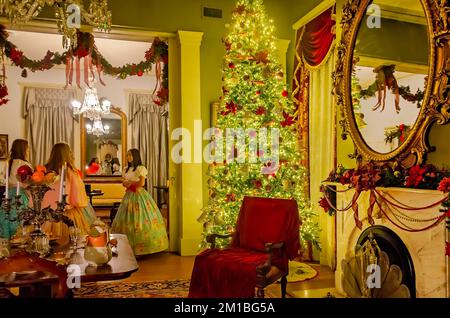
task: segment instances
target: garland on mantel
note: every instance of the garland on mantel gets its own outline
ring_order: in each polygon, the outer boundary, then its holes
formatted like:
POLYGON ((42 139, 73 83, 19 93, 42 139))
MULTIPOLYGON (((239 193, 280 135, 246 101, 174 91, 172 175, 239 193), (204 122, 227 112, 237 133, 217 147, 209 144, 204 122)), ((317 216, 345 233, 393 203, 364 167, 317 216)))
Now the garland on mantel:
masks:
MULTIPOLYGON (((328 214, 333 215, 337 212, 345 212, 352 209, 354 213, 355 225, 362 230, 362 224, 358 214, 358 200, 362 191, 370 191, 369 206, 367 211, 368 221, 371 225, 375 224, 372 215, 375 205, 379 210, 393 225, 402 230, 410 232, 419 232, 424 231, 436 226, 446 219, 447 228, 450 229, 450 172, 447 170, 440 170, 432 165, 417 165, 407 169, 403 169, 398 165, 393 167, 387 164, 381 165, 377 165, 370 163, 355 169, 346 169, 340 166, 337 171, 332 171, 328 179, 322 184, 320 190, 325 194, 319 202, 319 204, 328 214), (436 190, 443 192, 446 196, 436 202, 423 207, 413 207, 400 202, 388 193, 384 194, 376 189, 378 187, 397 187, 414 188, 436 190), (430 219, 422 219, 408 216, 408 215, 399 210, 410 211, 417 211, 426 210, 437 206, 441 206, 440 212, 443 212, 440 216, 430 219), (353 189, 355 190, 353 197, 349 204, 345 207, 341 209, 333 205, 332 200, 329 198, 337 193, 343 193, 353 189), (348 185, 348 188, 344 190, 336 190, 325 182, 338 182, 344 185, 348 185), (413 228, 406 225, 403 221, 418 223, 431 223, 423 228, 413 228)), ((447 241, 446 246, 446 255, 450 255, 450 245, 447 241)))
MULTIPOLYGON (((4 26, 0 24, 0 48, 4 49, 4 55, 10 59, 14 65, 23 69, 22 73, 22 77, 27 77, 27 69, 33 72, 49 70, 56 65, 66 64, 66 83, 71 85, 73 73, 73 64, 75 60, 75 70, 77 74, 77 83, 80 87, 79 76, 80 78, 79 67, 80 59, 85 58, 85 81, 87 85, 88 72, 93 72, 93 66, 95 66, 98 72, 100 82, 104 85, 100 75, 102 72, 108 75, 116 77, 120 79, 125 79, 129 76, 143 76, 145 72, 151 71, 154 63, 157 82, 153 93, 154 97, 154 102, 159 105, 163 105, 168 102, 168 44, 158 38, 155 38, 149 50, 145 52, 145 59, 138 63, 129 63, 122 66, 112 66, 96 47, 94 38, 92 34, 85 32, 78 31, 77 47, 72 47, 67 51, 61 54, 57 52, 48 51, 42 59, 38 60, 33 60, 29 58, 11 42, 7 40, 9 35, 4 26)), ((5 83, 0 83, 0 98, 4 98, 7 94, 7 88, 5 83)))

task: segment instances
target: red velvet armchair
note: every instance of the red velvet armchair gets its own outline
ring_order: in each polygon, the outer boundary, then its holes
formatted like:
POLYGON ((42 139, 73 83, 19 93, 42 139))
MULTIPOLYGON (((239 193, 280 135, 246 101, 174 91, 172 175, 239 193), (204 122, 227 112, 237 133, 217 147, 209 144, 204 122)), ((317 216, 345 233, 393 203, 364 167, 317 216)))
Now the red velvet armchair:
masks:
POLYGON ((277 199, 250 197, 245 197, 240 210, 235 233, 228 235, 220 235, 214 234, 207 237, 207 241, 211 244, 211 248, 205 250, 196 256, 190 284, 189 297, 196 298, 252 298, 256 296, 260 298, 264 298, 264 288, 281 278, 281 289, 282 297, 285 298, 288 272, 288 262, 297 256, 300 247, 299 236, 300 224, 298 208, 296 200, 277 199), (215 248, 215 238, 224 238, 232 236, 231 245, 223 250, 215 248))

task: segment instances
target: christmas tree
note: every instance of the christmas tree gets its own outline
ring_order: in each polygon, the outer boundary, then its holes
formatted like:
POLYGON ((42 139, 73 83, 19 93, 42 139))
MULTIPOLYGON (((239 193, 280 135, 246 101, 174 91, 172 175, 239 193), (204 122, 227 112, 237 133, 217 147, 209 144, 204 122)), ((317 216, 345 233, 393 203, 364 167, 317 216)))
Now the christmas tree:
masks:
MULTIPOLYGON (((221 102, 211 148, 211 158, 208 174, 209 178, 210 200, 199 219, 204 225, 203 246, 206 246, 205 239, 207 234, 233 232, 244 195, 252 196, 282 198, 293 198, 297 200, 302 224, 300 231, 302 241, 310 241, 318 248, 318 227, 314 220, 314 214, 308 201, 305 197, 303 187, 306 171, 300 164, 296 125, 294 117, 295 107, 284 84, 282 68, 278 63, 274 32, 274 23, 266 17, 262 0, 238 0, 237 6, 233 12, 231 31, 224 41, 226 52, 223 68, 223 82, 221 102), (229 143, 235 139, 241 142, 229 143)), ((223 247, 227 242, 217 241, 218 245, 223 247)))

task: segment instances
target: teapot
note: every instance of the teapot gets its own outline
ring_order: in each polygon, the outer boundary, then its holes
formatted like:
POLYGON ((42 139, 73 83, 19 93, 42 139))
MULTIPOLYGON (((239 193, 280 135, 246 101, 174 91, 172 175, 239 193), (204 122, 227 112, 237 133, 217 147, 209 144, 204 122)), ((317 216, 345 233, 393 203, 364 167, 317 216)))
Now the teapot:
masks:
POLYGON ((103 222, 97 219, 91 226, 87 236, 85 249, 84 254, 85 259, 89 265, 97 266, 101 266, 107 264, 112 258, 112 252, 111 245, 116 245, 118 241, 114 240, 110 240, 109 229, 107 225, 103 222))

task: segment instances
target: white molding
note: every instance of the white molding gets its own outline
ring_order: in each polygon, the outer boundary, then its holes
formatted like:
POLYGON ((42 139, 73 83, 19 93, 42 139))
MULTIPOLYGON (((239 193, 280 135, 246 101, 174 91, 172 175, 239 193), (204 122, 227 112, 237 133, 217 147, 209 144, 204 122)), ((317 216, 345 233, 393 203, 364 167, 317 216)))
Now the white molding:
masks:
POLYGON ((410 10, 406 8, 401 8, 393 6, 387 5, 380 5, 381 11, 382 13, 380 14, 382 19, 387 19, 405 22, 423 25, 428 25, 425 17, 425 13, 420 11, 410 10))
POLYGON ((372 67, 380 65, 384 65, 395 64, 395 70, 401 72, 405 72, 417 74, 423 74, 427 75, 429 72, 429 66, 427 65, 403 62, 395 60, 391 60, 374 57, 366 56, 362 55, 357 57, 360 59, 357 65, 361 66, 372 67))
POLYGON ((292 27, 295 31, 299 29, 305 25, 310 22, 319 15, 331 7, 335 4, 335 0, 324 0, 318 5, 311 10, 293 24, 292 27))
POLYGON ((187 31, 179 30, 178 33, 179 39, 182 46, 185 45, 195 45, 200 46, 204 32, 187 31))

